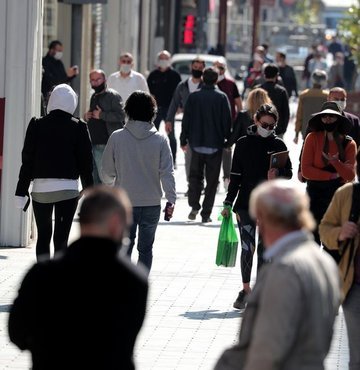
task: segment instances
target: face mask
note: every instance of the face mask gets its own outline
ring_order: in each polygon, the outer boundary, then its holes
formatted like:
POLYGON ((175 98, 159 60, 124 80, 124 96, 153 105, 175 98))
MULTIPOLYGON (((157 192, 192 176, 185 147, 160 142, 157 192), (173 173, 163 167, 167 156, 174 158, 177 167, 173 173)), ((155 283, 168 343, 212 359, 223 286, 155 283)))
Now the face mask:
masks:
POLYGON ((202 76, 203 72, 199 70, 195 70, 193 68, 191 72, 193 77, 196 78, 200 78, 202 76))
POLYGON ((338 122, 332 122, 334 123, 324 124, 323 123, 324 129, 325 131, 329 132, 333 132, 336 128, 338 124, 338 122))
POLYGON ((127 74, 131 71, 132 67, 131 64, 121 64, 120 67, 120 72, 127 74))
POLYGON ((345 110, 346 106, 346 101, 335 101, 339 107, 339 108, 341 111, 341 112, 345 110))
POLYGON ((269 130, 264 128, 259 125, 257 127, 257 132, 260 136, 264 138, 268 137, 274 133, 274 130, 269 130))
POLYGON ((165 59, 162 59, 158 61, 158 66, 163 69, 167 69, 170 65, 170 61, 165 59))
POLYGON ((104 82, 100 85, 95 87, 91 87, 94 89, 95 93, 99 93, 103 91, 105 89, 106 85, 106 83, 104 82))
POLYGON ((62 58, 63 54, 63 52, 57 51, 56 52, 54 55, 54 59, 59 60, 62 58))
POLYGON ((219 75, 218 78, 217 82, 219 82, 223 80, 224 80, 225 76, 223 75, 219 75))

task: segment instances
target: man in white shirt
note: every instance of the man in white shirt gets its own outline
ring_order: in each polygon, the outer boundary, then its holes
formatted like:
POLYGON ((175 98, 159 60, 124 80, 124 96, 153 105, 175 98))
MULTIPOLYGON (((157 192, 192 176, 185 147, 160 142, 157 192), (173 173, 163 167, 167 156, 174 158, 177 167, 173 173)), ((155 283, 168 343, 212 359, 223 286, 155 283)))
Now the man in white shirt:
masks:
POLYGON ((140 73, 133 70, 134 60, 132 54, 126 52, 121 54, 119 58, 119 62, 120 70, 110 75, 107 81, 107 86, 117 91, 121 96, 124 102, 127 100, 127 99, 134 91, 139 90, 149 92, 149 89, 145 77, 140 73))

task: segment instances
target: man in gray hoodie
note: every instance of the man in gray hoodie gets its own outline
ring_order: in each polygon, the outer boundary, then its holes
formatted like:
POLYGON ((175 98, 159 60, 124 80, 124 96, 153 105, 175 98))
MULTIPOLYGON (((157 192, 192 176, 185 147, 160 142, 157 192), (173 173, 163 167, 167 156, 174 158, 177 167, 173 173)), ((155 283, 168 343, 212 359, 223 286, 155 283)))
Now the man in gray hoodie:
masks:
POLYGON ((150 272, 153 256, 152 251, 157 225, 160 217, 162 190, 164 190, 167 201, 165 209, 165 216, 168 221, 172 217, 176 196, 173 160, 169 143, 167 138, 158 132, 153 123, 157 108, 155 99, 148 92, 136 91, 130 95, 125 104, 125 110, 128 120, 123 129, 115 131, 110 137, 104 151, 102 159, 102 169, 103 181, 107 184, 111 184, 121 187, 127 191, 133 207, 133 224, 130 230, 130 243, 128 251, 130 257, 135 243, 137 229, 138 235, 137 247, 139 254, 138 262, 144 264, 150 272))

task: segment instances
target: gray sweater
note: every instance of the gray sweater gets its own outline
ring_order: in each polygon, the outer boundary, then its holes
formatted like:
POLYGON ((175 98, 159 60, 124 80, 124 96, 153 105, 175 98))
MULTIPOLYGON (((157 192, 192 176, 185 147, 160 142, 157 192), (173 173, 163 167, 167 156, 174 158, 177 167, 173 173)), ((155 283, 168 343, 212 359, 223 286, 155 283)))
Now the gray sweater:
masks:
POLYGON ((116 131, 111 135, 103 153, 102 162, 102 172, 105 183, 121 187, 126 190, 134 207, 160 205, 163 189, 167 200, 172 203, 176 201, 175 178, 174 179, 173 160, 168 139, 157 131, 154 125, 147 122, 137 121, 130 121, 121 129, 116 131))

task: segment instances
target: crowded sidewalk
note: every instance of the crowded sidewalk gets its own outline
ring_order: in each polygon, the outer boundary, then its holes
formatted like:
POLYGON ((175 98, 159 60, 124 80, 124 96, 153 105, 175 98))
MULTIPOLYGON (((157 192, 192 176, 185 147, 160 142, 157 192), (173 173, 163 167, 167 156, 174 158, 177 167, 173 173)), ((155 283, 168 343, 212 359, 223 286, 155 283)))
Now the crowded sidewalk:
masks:
MULTIPOLYGON (((239 262, 239 248, 236 268, 216 267, 215 262, 216 249, 220 223, 217 218, 222 208, 225 192, 222 182, 220 183, 212 215, 213 223, 202 224, 200 216, 194 221, 188 221, 187 216, 190 210, 185 195, 187 189, 183 156, 179 148, 178 154, 176 176, 178 198, 173 219, 169 222, 164 221, 162 216, 158 229, 154 246, 154 258, 150 278, 150 288, 146 318, 135 347, 135 362, 138 370, 162 369, 186 370, 193 369, 211 370, 224 349, 236 343, 243 311, 235 310, 232 305, 241 287, 241 280, 239 262)), ((30 365, 29 354, 21 352, 9 342, 7 331, 7 321, 9 309, 23 275, 35 260, 35 249, 33 244, 26 248, 0 248, 0 369, 28 369, 30 365)), ((331 350, 325 362, 326 370, 347 369, 348 355, 346 329, 341 308, 336 321, 331 350)), ((294 146, 291 141, 294 128, 290 123, 285 139, 289 147, 294 168, 294 177, 292 181, 297 181, 296 174, 300 145, 294 146)), ((79 236, 78 223, 75 218, 71 234, 71 241, 79 236)), ((94 297, 93 306, 88 308, 96 314, 98 305, 103 304, 94 297)), ((182 129, 177 122, 177 136, 182 129)), ((256 276, 252 275, 252 281, 255 282, 256 276)), ((133 259, 138 256, 134 253, 133 259)))

